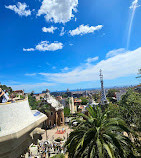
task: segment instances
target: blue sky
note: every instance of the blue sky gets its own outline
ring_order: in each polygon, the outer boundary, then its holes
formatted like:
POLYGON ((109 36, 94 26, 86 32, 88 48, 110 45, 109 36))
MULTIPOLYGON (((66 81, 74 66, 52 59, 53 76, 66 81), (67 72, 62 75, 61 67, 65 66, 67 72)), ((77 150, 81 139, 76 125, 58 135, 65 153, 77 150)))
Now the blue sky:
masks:
POLYGON ((96 88, 100 87, 99 78, 99 70, 102 69, 103 71, 105 82, 104 81, 105 87, 121 86, 138 84, 139 82, 135 77, 139 68, 141 68, 141 20, 140 22, 141 12, 140 1, 136 0, 87 0, 31 0, 33 1, 25 0, 18 1, 14 0, 3 0, 0 5, 0 17, 1 21, 0 28, 0 46, 1 54, 0 77, 1 83, 10 86, 14 89, 24 89, 27 93, 33 90, 36 92, 41 92, 42 90, 47 88, 52 91, 69 89, 86 88, 96 88), (133 10, 135 11, 133 15, 133 10))

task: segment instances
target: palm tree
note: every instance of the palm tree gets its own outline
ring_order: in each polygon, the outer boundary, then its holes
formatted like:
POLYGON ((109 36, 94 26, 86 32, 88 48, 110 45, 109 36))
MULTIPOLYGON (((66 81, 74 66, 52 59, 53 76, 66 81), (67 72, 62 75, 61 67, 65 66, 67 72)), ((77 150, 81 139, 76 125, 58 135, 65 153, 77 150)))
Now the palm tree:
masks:
POLYGON ((79 123, 78 124, 75 128, 74 126, 74 131, 70 133, 69 137, 66 143, 67 150, 69 153, 69 157, 72 158, 129 158, 134 158, 133 151, 132 152, 133 145, 130 139, 124 133, 128 134, 130 132, 128 128, 126 126, 124 121, 119 118, 109 118, 108 115, 108 111, 104 112, 101 111, 101 108, 97 107, 92 107, 90 106, 87 108, 88 112, 88 116, 87 116, 83 114, 79 114, 78 119, 77 117, 75 121, 79 123))

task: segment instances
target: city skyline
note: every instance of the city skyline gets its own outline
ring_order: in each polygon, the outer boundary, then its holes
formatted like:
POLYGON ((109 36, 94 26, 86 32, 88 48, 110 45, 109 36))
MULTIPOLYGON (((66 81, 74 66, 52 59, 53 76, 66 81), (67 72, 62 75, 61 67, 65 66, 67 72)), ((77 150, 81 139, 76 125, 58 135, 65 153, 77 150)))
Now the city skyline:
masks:
POLYGON ((84 89, 89 88, 100 88, 99 74, 99 70, 102 69, 104 77, 104 87, 125 86, 138 84, 140 82, 135 78, 141 65, 140 63, 141 55, 141 42, 140 38, 141 32, 140 28, 141 24, 140 19, 141 12, 140 1, 136 0, 122 1, 124 0, 110 0, 105 2, 104 0, 89 0, 89 3, 84 0, 63 0, 65 1, 57 0, 53 1, 51 0, 35 1, 24 0, 16 2, 17 1, 4 0, 0 8, 0 16, 1 20, 0 31, 1 36, 0 40, 1 44, 1 54, 0 79, 1 83, 10 86, 14 89, 24 89, 27 93, 33 90, 36 92, 40 92, 47 88, 52 91, 70 89, 75 89, 80 88, 84 89))

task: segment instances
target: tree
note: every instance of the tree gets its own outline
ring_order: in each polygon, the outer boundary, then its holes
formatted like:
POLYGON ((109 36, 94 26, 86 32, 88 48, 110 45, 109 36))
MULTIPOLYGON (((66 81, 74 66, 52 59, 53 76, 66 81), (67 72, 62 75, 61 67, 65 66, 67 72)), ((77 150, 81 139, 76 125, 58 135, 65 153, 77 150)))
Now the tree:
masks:
POLYGON ((131 126, 129 125, 134 124, 136 127, 141 128, 141 94, 138 93, 133 91, 132 89, 129 89, 126 93, 122 98, 122 99, 119 104, 121 114, 125 120, 128 125, 131 126))
POLYGON ((130 157, 134 158, 133 151, 132 152, 133 145, 129 137, 126 136, 122 133, 126 132, 129 134, 130 130, 127 127, 125 123, 122 119, 116 117, 114 118, 109 118, 108 115, 108 111, 102 113, 101 109, 98 107, 93 107, 89 106, 87 110, 88 110, 88 116, 87 116, 83 114, 79 114, 78 119, 77 117, 75 121, 79 122, 78 123, 78 126, 74 127, 74 131, 71 132, 66 144, 65 144, 69 153, 69 157, 72 158, 86 158, 84 157, 91 158, 125 158, 130 157), (82 117, 84 118, 86 119, 82 119, 82 117))
POLYGON ((83 105, 87 105, 88 101, 85 97, 80 97, 81 101, 82 100, 81 104, 83 105))
POLYGON ((97 100, 100 99, 100 94, 99 93, 95 93, 94 95, 93 93, 93 97, 95 101, 99 101, 97 100))
POLYGON ((37 103, 36 98, 31 95, 28 95, 29 106, 30 105, 32 109, 33 110, 37 109, 38 105, 38 101, 37 103))
POLYGON ((67 98, 68 96, 65 92, 62 96, 62 98, 67 98))
POLYGON ((5 86, 7 85, 0 85, 0 88, 3 90, 7 90, 11 93, 12 92, 12 88, 10 87, 5 86))
POLYGON ((122 97, 122 99, 119 104, 120 115, 121 115, 126 122, 130 128, 132 128, 133 131, 134 129, 135 134, 133 138, 134 138, 134 142, 137 150, 139 151, 137 152, 141 154, 141 143, 140 139, 141 135, 141 94, 133 91, 132 89, 129 89, 126 94, 122 97))
POLYGON ((115 92, 117 92, 117 90, 115 89, 109 89, 108 92, 107 97, 115 97, 115 92))
POLYGON ((65 117, 70 115, 70 109, 68 107, 64 107, 64 115, 65 117))

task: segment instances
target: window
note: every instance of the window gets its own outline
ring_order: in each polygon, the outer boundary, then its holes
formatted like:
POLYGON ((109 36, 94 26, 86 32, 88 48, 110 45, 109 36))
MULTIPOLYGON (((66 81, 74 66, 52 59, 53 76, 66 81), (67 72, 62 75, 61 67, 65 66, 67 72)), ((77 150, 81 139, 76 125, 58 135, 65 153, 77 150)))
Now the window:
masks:
POLYGON ((51 115, 53 115, 53 112, 51 110, 51 115))
POLYGON ((61 117, 61 122, 63 122, 63 119, 61 117))

